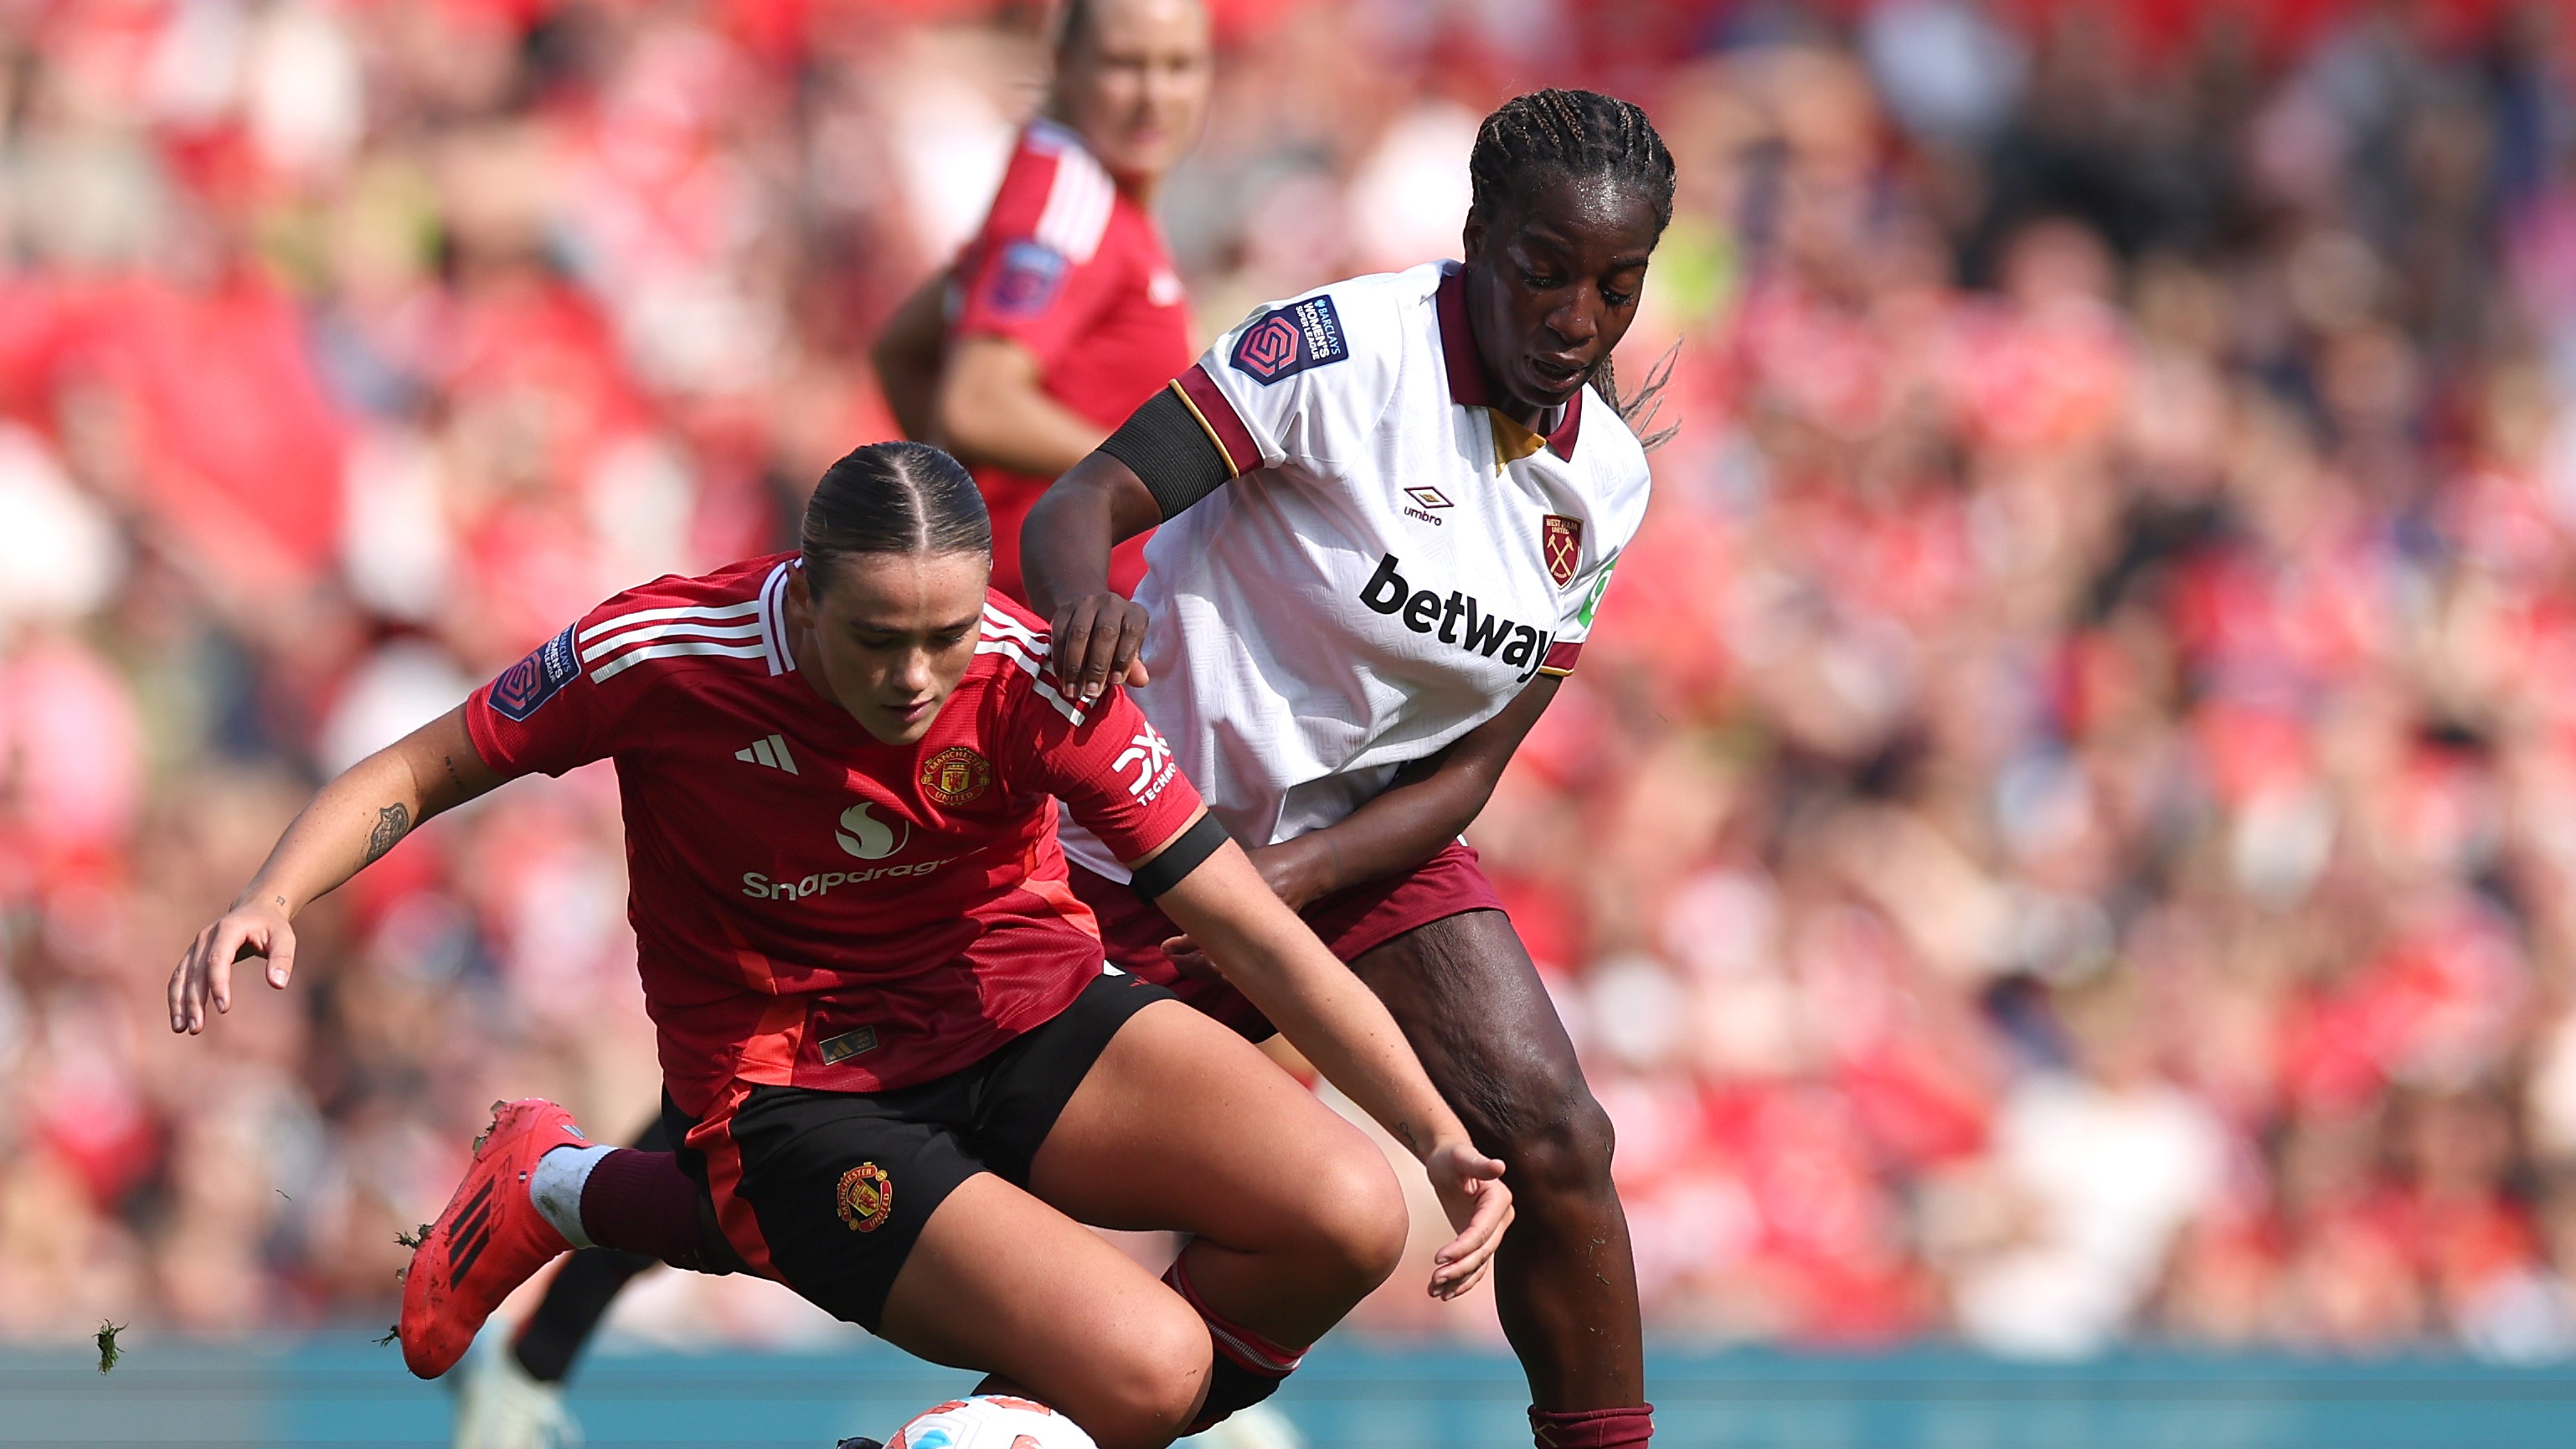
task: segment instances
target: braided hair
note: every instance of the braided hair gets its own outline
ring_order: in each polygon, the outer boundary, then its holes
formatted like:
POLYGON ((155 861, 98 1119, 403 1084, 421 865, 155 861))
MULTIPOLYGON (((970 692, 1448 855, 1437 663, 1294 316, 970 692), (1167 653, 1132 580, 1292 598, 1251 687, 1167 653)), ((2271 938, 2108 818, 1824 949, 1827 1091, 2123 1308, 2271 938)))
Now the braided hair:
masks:
POLYGON ((1481 124, 1469 163, 1472 186, 1470 220, 1490 220, 1507 199, 1519 199, 1542 175, 1555 174, 1584 179, 1599 177, 1643 191, 1653 209, 1658 237, 1672 218, 1676 166, 1663 141, 1639 105, 1592 91, 1549 89, 1516 96, 1495 109, 1481 124))
MULTIPOLYGON (((1592 91, 1551 88, 1514 97, 1491 112, 1481 124, 1469 162, 1472 190, 1469 223, 1489 223, 1509 203, 1524 200, 1539 180, 1559 176, 1582 180, 1599 178, 1643 195, 1650 206, 1658 239, 1672 219, 1676 168, 1666 145, 1639 105, 1592 91)), ((1620 398, 1610 357, 1604 356, 1589 381, 1650 448, 1669 440, 1674 429, 1648 434, 1675 357, 1668 350, 1632 397, 1620 398)))
POLYGON ((914 441, 892 441, 866 445, 845 455, 825 471, 806 507, 800 540, 808 587, 820 592, 828 576, 827 563, 855 554, 989 553, 993 542, 988 511, 971 476, 958 461, 937 447, 914 441))

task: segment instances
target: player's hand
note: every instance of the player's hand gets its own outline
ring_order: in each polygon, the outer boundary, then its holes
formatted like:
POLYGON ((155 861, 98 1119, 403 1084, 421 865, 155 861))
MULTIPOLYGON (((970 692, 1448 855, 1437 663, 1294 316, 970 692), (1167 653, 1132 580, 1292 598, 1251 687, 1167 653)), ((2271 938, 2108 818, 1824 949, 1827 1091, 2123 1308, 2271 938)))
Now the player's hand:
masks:
POLYGON ((1183 934, 1167 938, 1162 944, 1163 952, 1183 977, 1203 980, 1223 980, 1223 973, 1190 936, 1183 934))
POLYGON ((1113 679, 1132 687, 1148 683, 1148 673, 1137 656, 1143 642, 1148 615, 1142 607, 1111 592, 1104 591, 1067 602, 1057 609, 1051 621, 1051 657, 1058 680, 1079 703, 1087 704, 1099 698, 1113 679))
POLYGON ((236 961, 265 956, 268 961, 266 976, 271 987, 284 988, 292 975, 295 947, 294 931, 282 907, 263 903, 238 906, 200 932, 173 973, 168 990, 171 1030, 181 1033, 200 1034, 209 1019, 208 1004, 218 1013, 228 1012, 231 1004, 231 968, 236 961))
POLYGON ((1445 1301, 1460 1296, 1483 1280, 1515 1214, 1510 1189, 1501 1181, 1506 1165, 1481 1153, 1469 1142, 1461 1140, 1438 1143, 1424 1159, 1425 1170, 1458 1236, 1436 1252, 1429 1293, 1445 1301))
POLYGON ((1291 910, 1300 911, 1337 888, 1332 876, 1339 860, 1326 831, 1317 831, 1291 840, 1247 849, 1246 854, 1264 880, 1291 910))

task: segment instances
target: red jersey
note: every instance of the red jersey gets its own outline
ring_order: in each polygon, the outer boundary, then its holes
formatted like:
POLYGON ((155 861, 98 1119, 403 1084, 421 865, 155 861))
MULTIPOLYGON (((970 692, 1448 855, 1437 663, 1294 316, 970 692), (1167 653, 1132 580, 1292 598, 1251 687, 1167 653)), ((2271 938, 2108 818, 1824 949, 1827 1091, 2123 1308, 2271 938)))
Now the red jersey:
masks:
MULTIPOLYGON (((1041 388, 1049 397, 1105 428, 1113 428, 1193 361, 1185 293, 1152 216, 1122 192, 1072 131, 1042 118, 1024 129, 982 229, 959 258, 950 336, 1002 336, 1026 346, 1039 363, 1041 388)), ((995 556, 992 585, 1016 599, 1024 597, 1019 564, 1019 533, 1026 513, 1054 478, 978 465, 973 471, 993 517, 995 556)), ((1122 594, 1131 593, 1144 572, 1142 535, 1119 546, 1112 557, 1111 583, 1122 594)))
POLYGON ((682 1109, 702 1116, 730 1080, 860 1093, 915 1084, 970 1065, 1061 1011, 1104 967, 1095 917, 1069 891, 1052 796, 1126 859, 1144 857, 1187 826, 1201 803, 1161 738, 1119 690, 1078 709, 1042 678, 1049 641, 1020 608, 989 594, 972 667, 918 744, 880 743, 800 672, 785 631, 784 596, 795 555, 772 555, 695 578, 665 577, 605 602, 468 699, 465 718, 478 753, 501 774, 557 773, 594 759, 614 759, 620 783, 639 965, 668 1089, 682 1109))

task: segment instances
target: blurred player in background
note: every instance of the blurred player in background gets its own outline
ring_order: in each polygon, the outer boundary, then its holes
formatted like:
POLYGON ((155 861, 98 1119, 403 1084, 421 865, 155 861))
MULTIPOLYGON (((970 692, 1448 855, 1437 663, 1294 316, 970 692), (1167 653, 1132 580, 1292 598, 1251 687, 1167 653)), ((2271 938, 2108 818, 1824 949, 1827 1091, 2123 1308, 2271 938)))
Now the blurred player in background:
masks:
MULTIPOLYGON (((1197 142, 1205 122, 1213 64, 1208 20, 1200 0, 1068 0, 1058 15, 1052 80, 1043 112, 1022 131, 984 226, 951 269, 914 293, 889 322, 875 353, 888 402, 908 436, 938 441, 969 465, 994 519, 994 588, 1022 598, 1017 546, 1023 518, 1037 497, 1192 359, 1186 296, 1149 209, 1161 181, 1197 142)), ((617 1293, 655 1260, 599 1247, 574 1254, 509 1342, 478 1345, 459 1384, 456 1449, 536 1449, 573 1431, 559 1388, 617 1293)), ((1143 573, 1142 538, 1120 546, 1111 579, 1125 593, 1143 573)), ((669 1150, 656 1121, 633 1142, 644 1150, 669 1150)))
MULTIPOLYGON (((894 415, 910 436, 937 442, 969 464, 993 514, 996 554, 993 586, 1016 599, 1024 596, 1019 559, 1021 523, 1038 497, 1192 358, 1186 295, 1150 209, 1161 182, 1199 140, 1207 112, 1212 66, 1209 20, 1198 0, 1069 0, 1060 14, 1053 84, 1044 111, 1023 130, 983 227, 949 272, 915 293, 891 320, 874 354, 894 415)), ((1130 592, 1144 571, 1142 538, 1123 543, 1112 566, 1113 587, 1130 592)))
MULTIPOLYGON (((1032 606, 1052 614, 1056 663, 1076 697, 1094 697, 1122 678, 1269 883, 1386 1002, 1483 1149, 1506 1161, 1521 1213, 1496 1267, 1500 1322, 1528 1374, 1538 1449, 1631 1449, 1648 1441, 1639 1302, 1626 1219, 1611 1178, 1611 1128, 1531 959, 1461 835, 1574 664, 1615 566, 1646 511, 1650 474, 1626 415, 1658 389, 1651 378, 1623 410, 1610 374, 1610 355, 1634 318, 1651 256, 1672 214, 1676 168, 1640 107, 1591 92, 1551 90, 1514 98, 1485 119, 1473 150, 1463 262, 1351 280, 1262 311, 1225 337, 1048 492, 1023 538, 1032 606), (1109 589, 1111 547, 1158 526, 1134 603, 1109 589)), ((1269 1027, 1221 982, 1181 975, 1192 954, 1165 916, 1124 889, 1112 854, 1068 825, 1075 888, 1098 914, 1111 960, 1259 1036, 1269 1027)))

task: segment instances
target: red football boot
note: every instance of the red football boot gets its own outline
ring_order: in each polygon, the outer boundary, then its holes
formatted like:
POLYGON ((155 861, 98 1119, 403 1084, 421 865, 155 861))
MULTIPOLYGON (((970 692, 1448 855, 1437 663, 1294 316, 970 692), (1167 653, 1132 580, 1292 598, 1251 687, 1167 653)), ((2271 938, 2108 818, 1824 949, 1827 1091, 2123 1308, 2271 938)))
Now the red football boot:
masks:
POLYGON ((536 1210, 528 1182, 542 1155, 559 1146, 590 1146, 563 1107, 539 1098, 494 1104, 494 1125, 478 1143, 467 1173, 443 1213, 415 1249, 405 1280, 399 1335, 407 1365, 419 1378, 438 1378, 463 1356, 487 1318, 512 1291, 572 1245, 536 1210))

